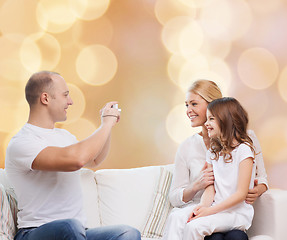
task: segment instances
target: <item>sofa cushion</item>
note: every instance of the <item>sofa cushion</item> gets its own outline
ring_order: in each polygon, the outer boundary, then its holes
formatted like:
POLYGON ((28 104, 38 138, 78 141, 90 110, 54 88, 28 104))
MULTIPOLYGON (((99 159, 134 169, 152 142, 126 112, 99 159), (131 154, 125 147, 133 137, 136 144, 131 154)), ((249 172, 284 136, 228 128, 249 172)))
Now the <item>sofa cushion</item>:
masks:
POLYGON ((256 236, 258 240, 262 238, 267 240, 267 235, 276 240, 286 239, 286 222, 287 210, 286 206, 287 198, 287 191, 278 189, 270 189, 264 193, 257 199, 253 205, 254 207, 254 216, 251 228, 246 232, 250 238, 256 236))
POLYGON ((82 168, 84 169, 81 169, 81 184, 83 192, 84 210, 86 214, 87 218, 87 222, 86 227, 89 228, 99 227, 101 225, 99 216, 98 197, 97 188, 96 184, 95 179, 94 180, 95 175, 94 171, 87 169, 82 168))
POLYGON ((16 232, 16 229, 14 221, 12 212, 11 211, 10 206, 6 193, 5 189, 1 183, 0 185, 0 204, 1 208, 0 215, 0 236, 1 240, 12 240, 16 232))
POLYGON ((154 238, 158 238, 162 237, 163 232, 166 220, 170 211, 172 207, 169 201, 168 196, 172 178, 172 173, 165 168, 161 166, 161 170, 157 188, 154 194, 154 198, 152 207, 146 223, 144 228, 142 232, 142 237, 154 238))
POLYGON ((130 169, 111 169, 99 170, 95 172, 99 198, 99 207, 103 226, 104 225, 126 224, 134 227, 140 230, 142 230, 146 223, 147 218, 153 202, 154 194, 160 174, 161 166, 153 166, 149 167, 146 167, 130 169))

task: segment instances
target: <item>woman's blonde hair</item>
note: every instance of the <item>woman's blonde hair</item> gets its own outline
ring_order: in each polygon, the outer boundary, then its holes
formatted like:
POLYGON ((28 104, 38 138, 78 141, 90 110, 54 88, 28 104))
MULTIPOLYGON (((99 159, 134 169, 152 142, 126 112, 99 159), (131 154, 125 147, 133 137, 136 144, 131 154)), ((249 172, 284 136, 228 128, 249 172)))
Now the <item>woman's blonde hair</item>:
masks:
POLYGON ((209 103, 214 100, 220 98, 222 98, 222 94, 221 91, 215 82, 208 80, 201 79, 192 83, 192 85, 188 88, 188 92, 192 92, 199 95, 209 103))

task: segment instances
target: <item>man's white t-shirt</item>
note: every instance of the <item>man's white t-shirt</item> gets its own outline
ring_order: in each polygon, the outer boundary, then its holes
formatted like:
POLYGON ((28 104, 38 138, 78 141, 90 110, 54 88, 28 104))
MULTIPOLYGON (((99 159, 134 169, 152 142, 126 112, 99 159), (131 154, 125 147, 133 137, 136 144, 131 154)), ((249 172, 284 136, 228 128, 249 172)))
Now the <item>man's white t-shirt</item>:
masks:
MULTIPOLYGON (((215 178, 214 185, 216 192, 214 198, 214 205, 219 203, 226 199, 231 195, 236 192, 238 183, 239 165, 244 159, 250 158, 254 159, 254 154, 251 149, 247 144, 242 143, 231 152, 232 158, 232 162, 224 162, 223 156, 219 156, 219 160, 211 160, 214 156, 209 150, 207 153, 207 162, 213 166, 214 178, 215 178)), ((244 201, 229 209, 225 211, 236 213, 241 215, 249 226, 250 228, 253 217, 254 211, 252 205, 247 203, 244 201)), ((254 186, 255 170, 255 164, 253 164, 252 173, 251 179, 249 187, 251 190, 254 186)))
POLYGON ((51 146, 64 147, 76 143, 77 139, 72 134, 65 130, 56 128, 52 129, 41 128, 27 123, 23 127, 11 140, 8 146, 6 154, 5 167, 9 179, 14 187, 18 202, 18 228, 37 227, 55 220, 72 218, 80 221, 85 227, 86 219, 83 210, 83 200, 82 191, 80 183, 80 171, 68 172, 44 171, 32 170, 32 164, 37 155, 46 147, 51 146))

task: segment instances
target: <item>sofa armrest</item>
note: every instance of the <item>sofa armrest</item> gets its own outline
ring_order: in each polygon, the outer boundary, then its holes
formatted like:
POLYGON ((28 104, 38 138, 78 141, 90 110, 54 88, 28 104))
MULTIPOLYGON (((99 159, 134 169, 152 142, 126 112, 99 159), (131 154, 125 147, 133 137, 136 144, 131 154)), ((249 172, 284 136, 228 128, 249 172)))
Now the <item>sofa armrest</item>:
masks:
POLYGON ((285 239, 286 235, 286 226, 285 219, 287 216, 287 205, 286 207, 287 199, 287 191, 278 189, 270 189, 260 197, 258 198, 254 204, 254 208, 255 212, 253 222, 251 227, 248 231, 248 236, 251 237, 261 235, 266 235, 271 237, 276 240, 281 240, 285 239))

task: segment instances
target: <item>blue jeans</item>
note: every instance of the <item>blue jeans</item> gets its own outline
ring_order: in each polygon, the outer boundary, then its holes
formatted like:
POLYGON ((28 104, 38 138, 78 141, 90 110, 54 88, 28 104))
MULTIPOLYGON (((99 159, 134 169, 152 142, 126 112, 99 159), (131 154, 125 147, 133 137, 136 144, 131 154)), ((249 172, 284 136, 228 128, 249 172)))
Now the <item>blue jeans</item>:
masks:
POLYGON ((225 233, 214 233, 211 235, 204 238, 206 240, 248 240, 248 237, 246 233, 240 230, 232 230, 225 233))
POLYGON ((36 228, 24 228, 19 230, 13 240, 77 240, 140 240, 141 236, 139 231, 131 227, 124 225, 109 226, 87 229, 84 228, 82 224, 78 221, 73 219, 67 219, 63 220, 58 220, 48 223, 36 228))

